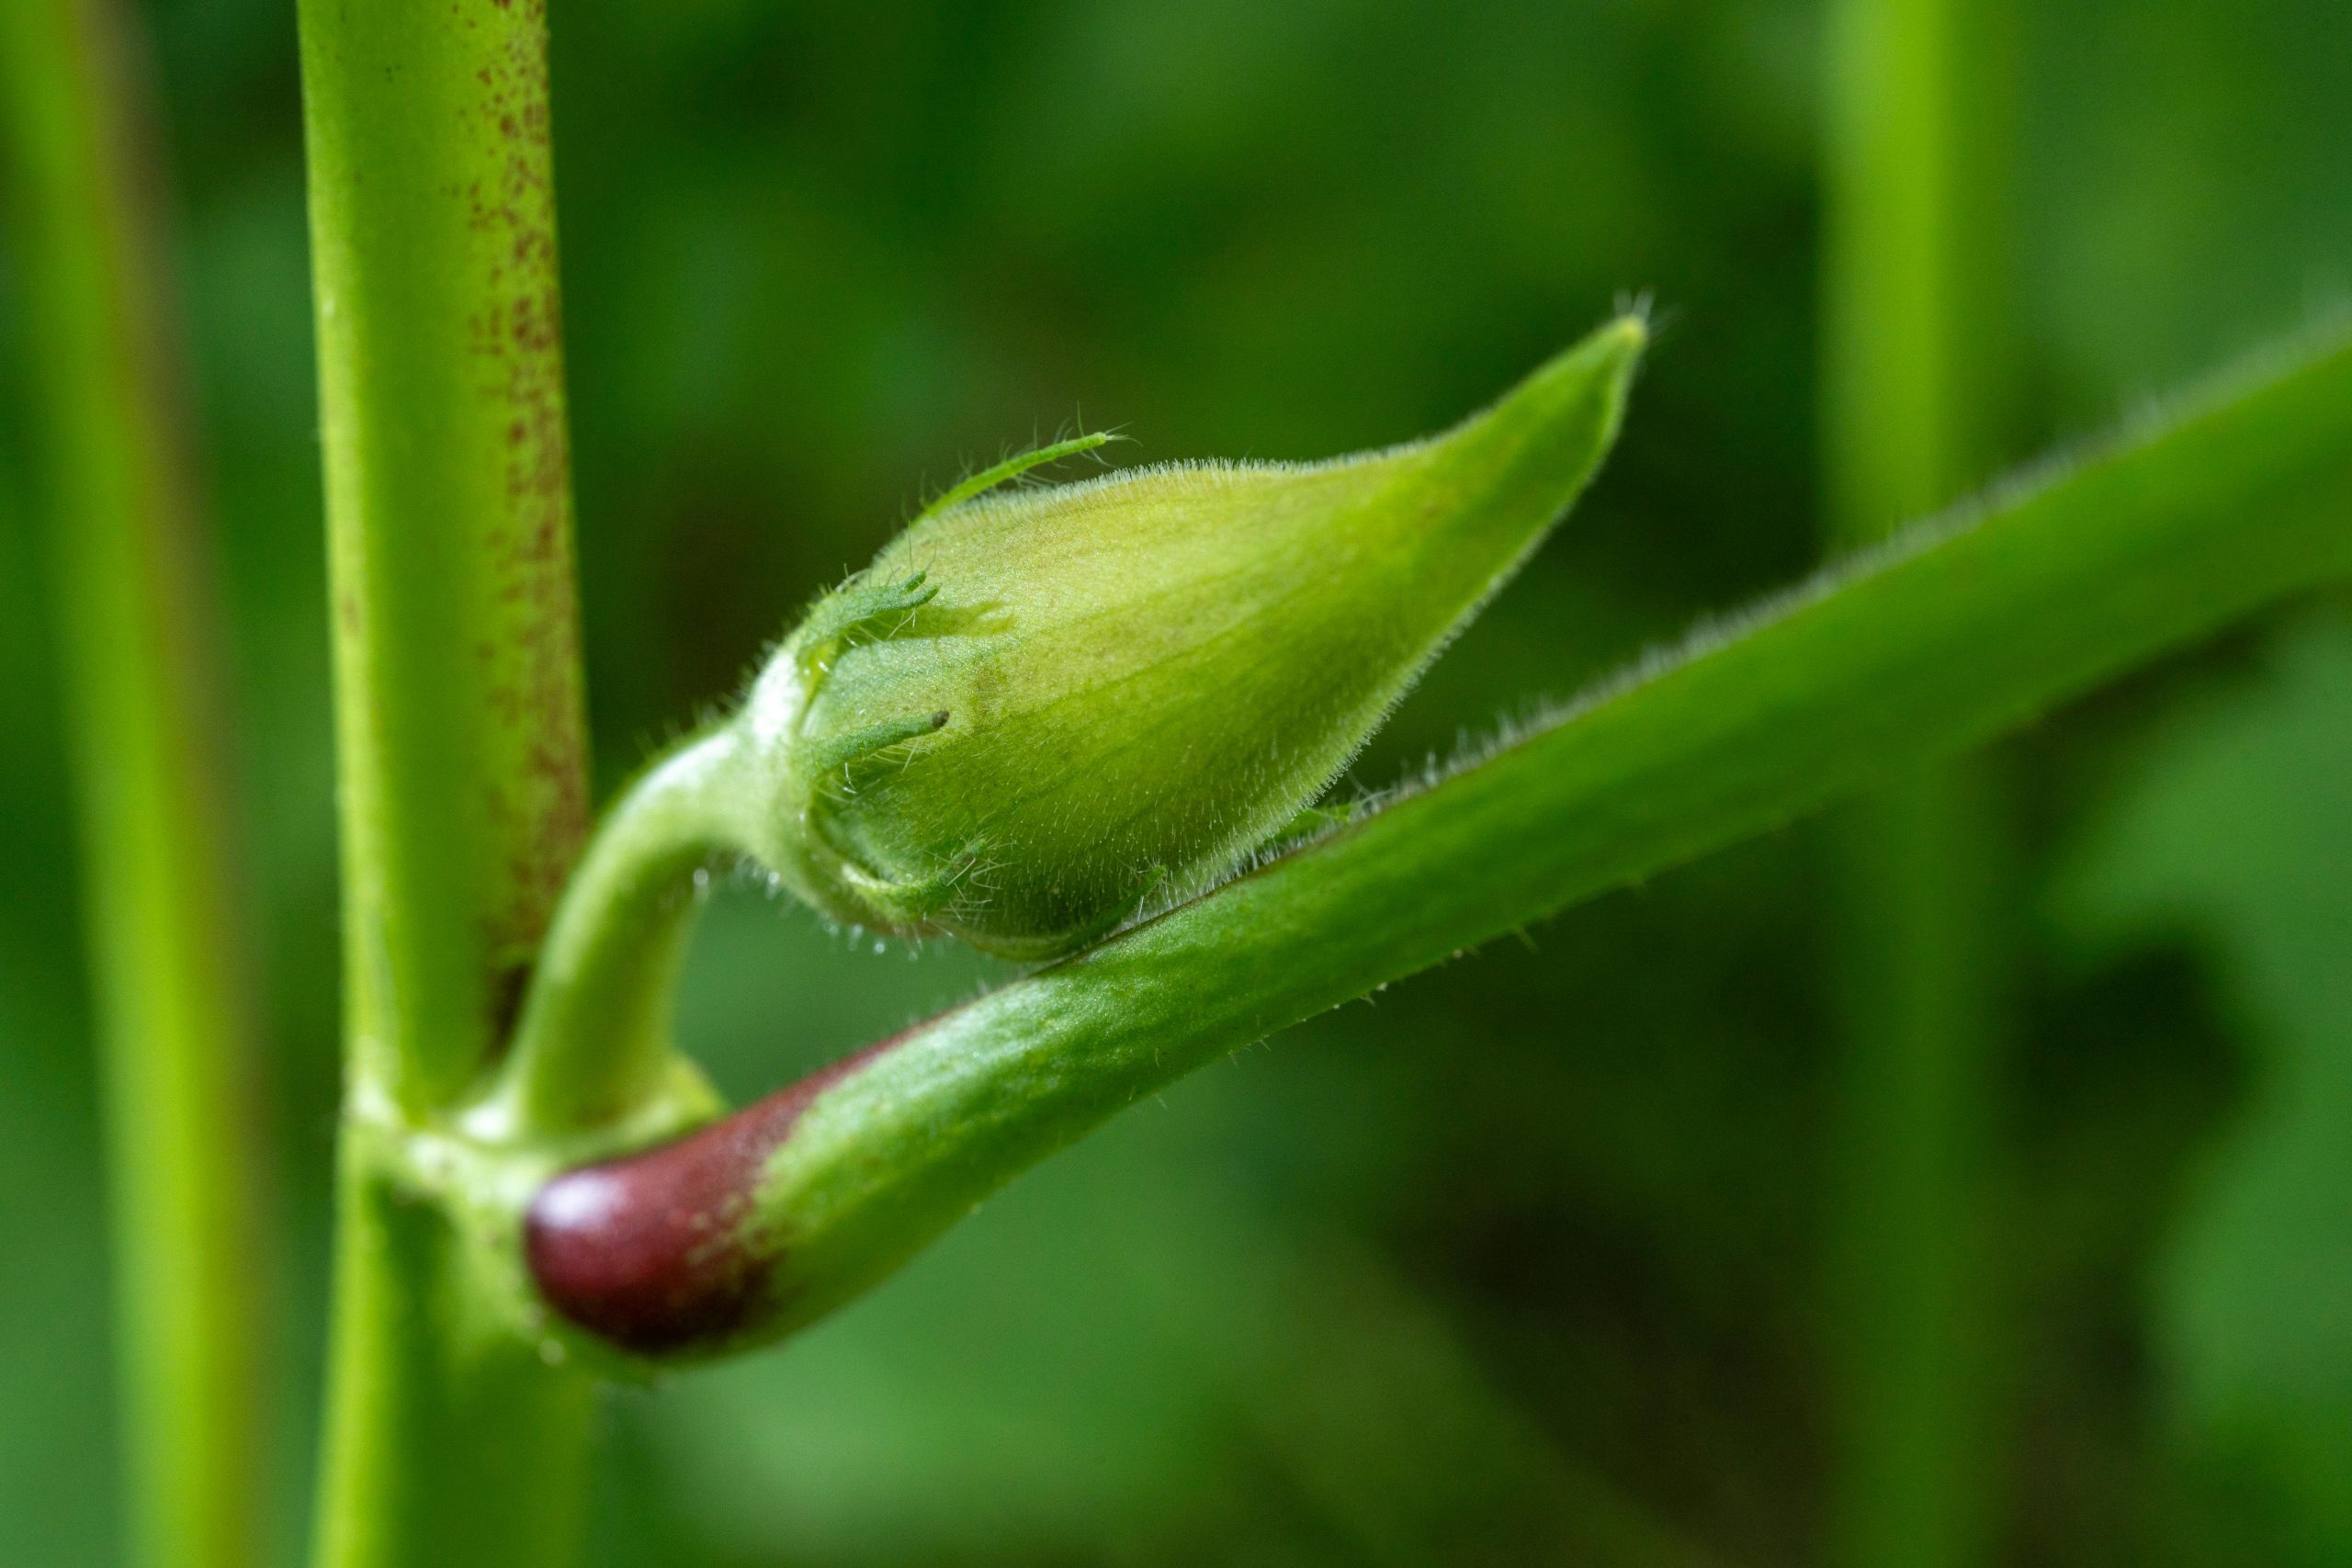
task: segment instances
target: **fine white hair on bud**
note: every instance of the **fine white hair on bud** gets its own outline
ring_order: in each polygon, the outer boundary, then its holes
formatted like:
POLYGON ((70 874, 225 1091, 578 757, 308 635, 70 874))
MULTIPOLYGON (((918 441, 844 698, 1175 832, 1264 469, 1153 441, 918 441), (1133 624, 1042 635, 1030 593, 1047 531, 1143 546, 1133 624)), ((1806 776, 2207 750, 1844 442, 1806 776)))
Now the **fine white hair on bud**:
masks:
POLYGON ((1185 895, 1223 877, 1312 806, 1440 649, 1509 577, 1586 486, 1614 437, 1646 329, 1631 315, 1605 326, 1449 433, 1398 447, 1308 465, 1189 464, 1132 468, 1069 486, 989 491, 1035 463, 1101 444, 1090 436, 1005 463, 949 492, 853 579, 820 601, 760 673, 734 728, 752 786, 741 829, 748 849, 808 902, 844 921, 894 933, 952 932, 989 952, 1028 960, 1057 957, 1109 933, 1155 892, 1185 895))

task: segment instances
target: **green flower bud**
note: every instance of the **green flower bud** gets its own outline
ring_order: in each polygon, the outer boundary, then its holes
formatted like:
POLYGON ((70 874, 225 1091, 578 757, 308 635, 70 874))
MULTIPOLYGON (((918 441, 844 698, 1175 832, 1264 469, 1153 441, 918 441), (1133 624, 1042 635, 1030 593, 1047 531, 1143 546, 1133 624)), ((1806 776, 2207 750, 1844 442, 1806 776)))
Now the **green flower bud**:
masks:
POLYGON ((854 579, 819 603, 758 677, 736 729, 758 781, 748 846, 803 897, 844 921, 891 932, 946 931, 1008 957, 1050 958, 1108 933, 1154 892, 1191 894, 1226 875, 1323 793, 1437 652, 1507 579, 1579 493, 1614 437, 1645 328, 1631 317, 1614 321, 1535 372, 1500 401, 1445 434, 1400 447, 1315 464, 1189 464, 1136 468, 1067 486, 978 493, 1029 464, 1019 459, 944 497, 854 579))

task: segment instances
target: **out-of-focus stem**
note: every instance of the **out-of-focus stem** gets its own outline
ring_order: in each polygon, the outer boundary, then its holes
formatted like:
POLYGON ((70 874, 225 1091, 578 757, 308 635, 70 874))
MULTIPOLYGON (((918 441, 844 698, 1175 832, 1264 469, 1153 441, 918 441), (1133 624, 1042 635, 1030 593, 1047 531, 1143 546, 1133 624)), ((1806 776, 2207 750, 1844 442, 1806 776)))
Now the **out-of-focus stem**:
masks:
POLYGON ((321 1562, 341 1568, 524 1568, 566 1562, 577 1542, 591 1383, 577 1371, 551 1365, 487 1304, 454 1216, 416 1191, 405 1153, 485 1081, 503 1049, 535 951, 586 829, 583 731, 549 139, 545 7, 540 0, 301 0, 300 16, 328 513, 345 888, 347 1068, 327 1430, 318 1533, 321 1562))
POLYGON ((255 1027, 226 788, 223 688, 209 554, 187 449, 160 223, 150 205, 157 175, 144 159, 144 94, 128 17, 107 0, 14 0, 0 10, 0 84, 34 352, 55 604, 74 739, 89 949, 102 1050, 132 1560, 153 1568, 243 1568, 257 1559, 264 1400, 254 1388, 266 1292, 256 1250, 255 1156, 243 1074, 255 1027))
MULTIPOLYGON (((1979 757, 1918 770, 1850 808, 1838 820, 1837 973, 1845 1039, 1831 1225, 1832 1328, 1839 1348, 1839 1444, 1832 1559, 1855 1568, 1938 1568, 1978 1560, 1988 1518, 1983 1461, 1994 1374, 1986 1323, 1996 1303, 1984 1213, 1991 1191, 1988 1116, 2004 1025, 2003 833, 1996 763, 1979 757)), ((1842 0, 1833 12, 1826 206, 1823 388, 1826 486, 1832 543, 1856 547, 1948 502, 1991 468, 2007 405, 2003 240, 2006 0, 1842 0)))

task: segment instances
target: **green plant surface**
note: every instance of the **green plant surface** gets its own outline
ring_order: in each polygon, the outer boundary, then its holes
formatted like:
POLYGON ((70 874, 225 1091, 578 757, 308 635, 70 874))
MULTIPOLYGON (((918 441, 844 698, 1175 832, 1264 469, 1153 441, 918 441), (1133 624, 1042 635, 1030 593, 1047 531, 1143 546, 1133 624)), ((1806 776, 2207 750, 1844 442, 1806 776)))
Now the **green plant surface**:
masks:
POLYGON ((2352 1206, 2352 976, 2344 942, 2352 927, 2352 628, 2341 612, 2312 618, 2276 641, 2251 677, 2185 705, 2138 750, 2056 886, 2056 914, 2076 946, 2104 954, 2151 940, 2194 939, 2226 1007, 2245 1020, 2255 1059, 2248 1095, 2189 1184, 2185 1210, 2154 1279, 2155 1349, 2166 1371, 2165 1436, 2199 1478, 2253 1500, 2245 1540, 2199 1543, 2210 1560, 2233 1551, 2266 1562, 2318 1567, 2352 1554, 2352 1450, 2340 1438, 2352 1425, 2352 1255, 2342 1220, 2352 1206))
POLYGON ((478 0, 432 13, 315 0, 300 12, 345 836, 356 1079, 396 1113, 417 1115, 459 1100, 495 1056, 530 960, 586 826, 583 740, 542 8, 478 0))
POLYGON ((59 629, 80 824, 84 919, 101 1039, 130 1559, 153 1568, 231 1568, 252 1562, 260 1544, 265 1404, 253 1396, 266 1318, 248 1077, 256 1025, 220 725, 224 703, 209 547, 184 439, 163 237, 147 198, 144 96, 130 17, 107 0, 23 0, 0 13, 0 113, 42 418, 37 464, 48 525, 50 606, 59 629))
POLYGON ((1225 878, 1253 851, 1289 832, 1446 642, 1510 576, 1585 488, 1617 434, 1647 328, 1624 316, 1555 355, 1496 402, 1433 440, 1307 466, 1183 465, 927 513, 868 569, 823 599, 770 659, 737 714, 653 766, 614 807, 564 900, 527 997, 508 1080, 468 1122, 481 1134, 590 1133, 678 1091, 667 1022, 679 945, 705 874, 742 857, 842 923, 899 934, 944 930, 1009 957, 1056 957, 1102 937, 1156 897, 1165 906, 1225 878))
MULTIPOLYGON (((1204 1149, 1197 1116, 1127 1117, 1023 1179, 1019 1198, 991 1204, 897 1282, 778 1354, 686 1374, 616 1403, 655 1423, 665 1441, 646 1468, 669 1472, 713 1538, 745 1558, 878 1564, 952 1559, 976 1539, 999 1540, 996 1560, 1036 1562, 1156 1551, 1184 1537, 1193 1503, 1233 1484, 1218 1458, 1220 1435, 1238 1427, 1296 1497, 1292 1532, 1329 1532, 1355 1561, 1408 1565, 1462 1550, 1491 1561, 1589 1562, 1644 1568, 1716 1562, 1594 1474, 1533 1422, 1468 1340, 1411 1280, 1268 1193, 1223 1141, 1204 1149), (936 1513, 898 1506, 905 1493, 941 1496, 936 1513)), ((1264 1109, 1266 1084, 1243 1074, 1204 1074, 1182 1091, 1227 1137, 1264 1109)), ((775 953, 774 913, 752 906, 715 915, 729 935, 775 953)))
MULTIPOLYGON (((1638 284, 1667 307, 1607 479, 1419 685, 1350 770, 1377 786, 1464 747, 1464 728, 1569 694, 1690 623, 1809 572, 1820 554, 1824 11, 1785 0, 1684 6, 1419 6, 1303 0, 946 0, 935 6, 582 6, 555 12, 551 71, 595 799, 734 696, 780 630, 958 475, 1057 428, 1133 431, 1111 459, 1316 457, 1435 431, 1638 284)), ((1406 1378, 1375 1400, 1388 1350, 1309 1316, 1372 1277, 1404 1290, 1508 1417, 1727 1564, 1823 1561, 1838 1507, 1823 1221, 1842 1207, 1826 818, 1642 881, 1195 1073, 1018 1180, 877 1292, 786 1345, 600 1400, 587 1558, 600 1568, 1259 1562, 1475 1562, 1492 1557, 1522 1470, 1406 1378), (1355 1451, 1400 1456, 1367 1498, 1322 1480, 1355 1451), (1214 1191, 1244 1217, 1173 1235, 1184 1199, 1214 1191), (1345 1372, 1287 1381, 1294 1348, 1345 1372)), ((341 964, 316 389, 293 7, 270 0, 144 3, 164 148, 153 189, 173 220, 201 478, 217 529, 269 1020, 253 1069, 274 1122, 276 1258, 251 1283, 277 1307, 262 1387, 288 1483, 309 1481, 326 1310, 341 964)), ((2284 1039, 2230 986, 2217 922, 2075 969, 2018 919, 2017 1016, 1993 1112, 2015 1182, 1996 1213, 2007 1425, 1989 1495, 2000 1555, 2029 1562, 2254 1567, 2289 1512, 2176 1461, 2198 1442, 2154 1292, 2182 1217, 2252 1124, 2284 1039)), ((2343 286, 2352 233, 2352 10, 2338 0, 2064 1, 2028 8, 2015 201, 2025 438, 2087 430, 2297 322, 2343 286)), ((30 276, 0 260, 0 1562, 98 1568, 120 1559, 101 1137, 50 597, 22 493, 39 433, 30 276)), ((1011 966, 940 941, 880 951, 742 875, 717 876, 681 980, 680 1040, 736 1104, 1012 977, 1011 966)), ((2018 794, 2017 875, 2029 890, 2076 849, 2134 739, 2208 682, 2255 703, 2268 627, 2246 627, 2104 690, 1998 748, 2018 794)), ((288 1486, 266 1562, 288 1562, 310 1506, 288 1486)), ((1519 1541, 1513 1562, 1573 1556, 1574 1534, 1519 1541)))
POLYGON ((343 849, 346 1055, 327 1423, 317 1529, 319 1560, 336 1568, 562 1563, 575 1550, 591 1386, 488 1318, 449 1214, 415 1200, 397 1155, 495 1063, 546 919, 586 828, 586 790, 542 6, 483 0, 425 6, 305 0, 300 20, 327 511, 343 849))
POLYGON ((1826 105, 1822 401, 1827 510, 1835 539, 1865 543, 1954 500, 1995 471, 2016 386, 2009 355, 2007 211, 2016 203, 2006 138, 2015 117, 2014 17, 2007 0, 1840 0, 1829 9, 1830 91, 1826 105))
MULTIPOLYGON (((2352 489, 2352 346, 2336 339, 2280 367, 2233 378, 2181 413, 1983 505, 1913 530, 1722 632, 1711 632, 1442 781, 1370 813, 1081 956, 1020 980, 745 1113, 782 1131, 752 1154, 728 1134, 708 1141, 719 1183, 707 1213, 678 1213, 674 1190, 647 1183, 647 1224, 707 1226, 753 1254, 765 1313, 720 1341, 729 1347, 808 1323, 880 1279, 1013 1174, 1200 1064, 1561 908, 1776 826, 1891 773, 1960 751, 2169 648, 2352 568, 2345 512, 2352 489)), ((628 1241, 630 1165, 590 1174, 594 1223, 628 1241)))
MULTIPOLYGON (((1989 1428, 2001 1379, 1989 1359, 2002 1291, 1996 1276, 1992 1115, 2005 1043, 2017 1028, 2007 973, 2006 775, 1997 756, 1979 756, 1925 768, 1845 808, 1831 824, 1838 901, 1833 982, 1844 1036, 1829 1247, 1837 1419, 1833 1559, 1858 1568, 1970 1563, 1985 1552, 1989 1428)), ((1827 534, 1834 546, 1863 546, 1959 496, 1990 470, 2014 424, 2007 245, 2015 197, 2004 145, 2017 118, 2009 0, 1843 0, 1832 7, 1825 183, 1822 401, 1827 534)))

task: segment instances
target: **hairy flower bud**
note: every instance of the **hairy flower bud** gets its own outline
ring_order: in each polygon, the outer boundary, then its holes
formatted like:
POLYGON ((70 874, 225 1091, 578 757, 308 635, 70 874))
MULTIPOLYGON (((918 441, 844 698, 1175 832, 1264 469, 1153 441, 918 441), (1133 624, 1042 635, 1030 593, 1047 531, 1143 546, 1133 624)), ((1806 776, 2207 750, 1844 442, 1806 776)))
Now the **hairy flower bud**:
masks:
POLYGON ((736 727, 759 785, 747 845, 805 898, 843 920, 891 932, 948 931, 1008 957, 1049 958, 1108 933, 1154 890, 1186 894, 1216 881, 1319 796, 1439 650, 1510 575, 1580 491, 1613 438, 1645 330, 1633 318, 1616 321, 1539 369, 1495 405, 1443 435, 1396 448, 1310 465, 1191 464, 1136 468, 1068 486, 975 493, 1023 466, 1018 462, 948 496, 814 609, 763 670, 736 727))

